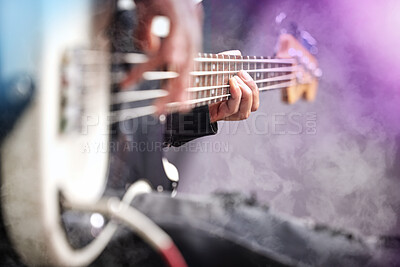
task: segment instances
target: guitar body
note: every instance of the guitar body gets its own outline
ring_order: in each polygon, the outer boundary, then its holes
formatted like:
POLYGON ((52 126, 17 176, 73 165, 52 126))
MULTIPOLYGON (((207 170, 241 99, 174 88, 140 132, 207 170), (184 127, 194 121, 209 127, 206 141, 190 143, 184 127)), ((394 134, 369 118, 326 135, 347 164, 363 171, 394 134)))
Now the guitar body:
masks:
POLYGON ((101 250, 92 248, 76 252, 68 245, 64 231, 60 223, 60 196, 73 203, 94 203, 101 197, 107 180, 109 154, 85 149, 96 144, 108 146, 109 140, 107 116, 109 109, 109 65, 104 52, 108 52, 108 43, 102 35, 102 30, 107 25, 108 15, 112 6, 112 1, 95 1, 86 0, 56 1, 44 0, 36 1, 21 0, 17 1, 0 1, 0 12, 1 38, 0 42, 2 131, 1 162, 1 198, 4 223, 13 246, 27 265, 78 266, 88 264, 101 250), (80 66, 79 58, 90 56, 96 61, 93 66, 80 66), (88 54, 80 55, 79 49, 100 51, 93 56, 88 54), (93 84, 84 84, 91 77, 93 84), (81 99, 78 103, 74 103, 74 99, 81 99))

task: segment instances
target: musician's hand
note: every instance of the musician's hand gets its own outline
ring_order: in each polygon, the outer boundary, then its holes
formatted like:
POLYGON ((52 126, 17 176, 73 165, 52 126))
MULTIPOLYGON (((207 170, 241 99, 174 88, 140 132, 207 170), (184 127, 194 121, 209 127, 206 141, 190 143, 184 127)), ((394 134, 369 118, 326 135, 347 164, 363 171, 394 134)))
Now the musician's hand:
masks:
MULTIPOLYGON (((238 75, 233 77, 229 80, 231 97, 229 100, 212 104, 209 107, 211 122, 215 122, 221 120, 226 120, 230 121, 241 120, 247 119, 250 115, 250 113, 257 110, 259 106, 259 92, 257 84, 255 82, 246 71, 241 70, 238 75)), ((240 54, 239 50, 232 52, 227 52, 230 54, 240 54)), ((223 54, 227 54, 226 52, 223 54)))
POLYGON ((136 0, 137 12, 138 20, 139 24, 138 29, 135 33, 135 39, 139 47, 146 51, 149 57, 149 61, 134 68, 127 79, 122 84, 122 88, 127 87, 141 78, 143 72, 166 66, 169 70, 176 71, 181 76, 170 81, 166 86, 169 91, 169 96, 161 102, 170 102, 181 101, 185 100, 187 94, 183 93, 189 83, 189 72, 192 71, 194 54, 200 51, 201 39, 202 11, 200 5, 195 5, 193 1, 171 0, 136 0), (159 15, 169 17, 170 23, 170 31, 168 36, 162 42, 159 37, 153 35, 151 31, 151 24, 154 17, 159 15))

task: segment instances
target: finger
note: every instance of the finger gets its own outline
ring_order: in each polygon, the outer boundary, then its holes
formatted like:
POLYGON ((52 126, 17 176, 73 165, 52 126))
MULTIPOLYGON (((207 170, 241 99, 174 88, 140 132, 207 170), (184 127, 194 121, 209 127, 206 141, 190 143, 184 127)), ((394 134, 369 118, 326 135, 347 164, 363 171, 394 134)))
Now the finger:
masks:
POLYGON ((215 108, 214 106, 210 108, 210 114, 212 123, 213 122, 225 119, 238 112, 242 95, 241 90, 237 81, 233 76, 229 81, 230 87, 230 92, 231 96, 229 100, 227 101, 221 102, 219 106, 216 106, 219 108, 215 108))
POLYGON ((156 51, 159 45, 160 41, 158 37, 153 34, 151 30, 153 21, 155 14, 149 10, 149 7, 145 3, 141 2, 137 4, 137 11, 138 9, 137 16, 138 25, 134 32, 134 43, 137 48, 142 50, 146 52, 156 51))
POLYGON ((230 86, 230 92, 231 96, 229 100, 226 102, 227 108, 225 115, 225 117, 237 113, 239 110, 240 102, 242 97, 242 93, 239 85, 236 78, 238 76, 233 76, 235 77, 230 78, 229 82, 230 86))
POLYGON ((238 73, 238 75, 251 90, 252 92, 252 101, 253 99, 251 110, 252 112, 257 110, 259 107, 259 91, 258 87, 256 83, 252 78, 246 71, 242 70, 238 73))
POLYGON ((242 120, 246 119, 250 116, 252 103, 252 92, 250 88, 237 76, 234 77, 239 85, 242 95, 238 112, 227 118, 227 120, 242 120))
POLYGON ((221 105, 225 102, 219 102, 211 104, 209 106, 210 122, 213 123, 217 121, 222 119, 223 118, 222 116, 218 116, 218 111, 221 110, 221 105))
MULTIPOLYGON (((190 72, 192 69, 193 55, 194 53, 192 44, 183 42, 185 40, 181 40, 182 36, 172 36, 171 42, 168 44, 174 47, 170 50, 175 52, 166 52, 167 59, 166 60, 169 64, 169 70, 180 74, 177 78, 169 80, 167 85, 167 89, 170 93, 169 96, 169 100, 173 102, 182 102, 188 99, 187 89, 189 86, 189 82, 190 72)), ((181 111, 188 111, 189 107, 186 105, 181 105, 181 111)))
POLYGON ((225 51, 218 54, 225 55, 233 55, 240 56, 242 55, 240 50, 227 50, 229 51, 225 51))
POLYGON ((189 83, 189 76, 186 70, 180 72, 180 76, 178 78, 170 80, 167 86, 167 90, 169 91, 169 95, 167 100, 170 102, 175 102, 180 103, 178 108, 177 111, 182 112, 187 112, 190 110, 190 106, 185 101, 189 99, 187 88, 189 83))

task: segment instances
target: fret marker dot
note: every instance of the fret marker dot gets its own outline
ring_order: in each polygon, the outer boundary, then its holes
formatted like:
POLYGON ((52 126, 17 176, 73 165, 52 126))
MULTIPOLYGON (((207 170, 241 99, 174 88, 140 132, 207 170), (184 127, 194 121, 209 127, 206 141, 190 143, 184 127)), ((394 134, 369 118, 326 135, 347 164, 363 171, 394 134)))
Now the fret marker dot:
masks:
POLYGON ((213 65, 213 69, 214 71, 216 67, 214 63, 213 65))
POLYGON ((260 73, 257 73, 257 78, 261 77, 260 76, 260 73))
POLYGON ((199 81, 199 78, 197 76, 196 78, 196 82, 198 85, 199 81))

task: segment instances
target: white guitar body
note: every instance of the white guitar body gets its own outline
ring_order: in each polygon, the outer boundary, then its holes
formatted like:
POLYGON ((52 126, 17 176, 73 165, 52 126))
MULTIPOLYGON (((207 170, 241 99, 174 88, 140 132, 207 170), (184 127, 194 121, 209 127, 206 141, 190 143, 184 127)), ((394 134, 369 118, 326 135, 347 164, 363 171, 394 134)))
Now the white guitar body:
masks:
MULTIPOLYGON (((1 193, 4 222, 13 246, 26 264, 36 266, 80 266, 88 264, 102 251, 102 245, 94 244, 79 251, 74 251, 69 245, 60 222, 60 195, 71 203, 88 204, 94 203, 101 197, 107 178, 108 154, 101 151, 88 150, 88 146, 108 146, 109 80, 107 58, 98 53, 93 57, 97 65, 90 85, 84 84, 65 57, 70 48, 93 49, 107 51, 107 43, 99 30, 102 26, 97 23, 95 28, 93 22, 96 18, 106 25, 108 19, 106 14, 101 12, 111 10, 111 6, 95 6, 92 0, 74 0, 62 1, 42 0, 38 1, 20 0, 18 1, 0 1, 0 16, 1 32, 0 49, 1 79, 5 80, 29 74, 35 85, 35 91, 32 99, 3 142, 1 149, 1 193), (71 103, 78 97, 80 99, 78 107, 71 103), (66 83, 62 84, 64 67, 64 75, 69 76, 66 83), (62 126, 61 118, 68 121, 62 126)), ((23 84, 19 89, 24 91, 23 84)))

